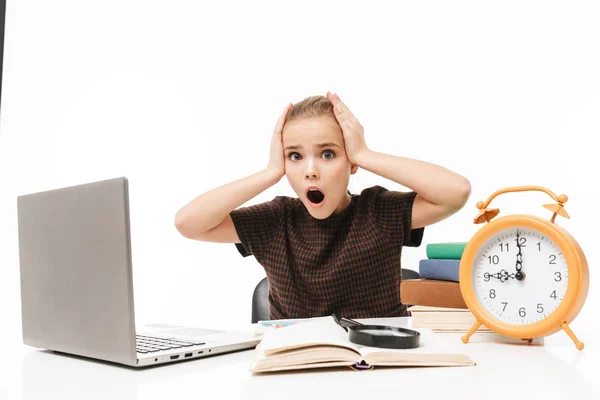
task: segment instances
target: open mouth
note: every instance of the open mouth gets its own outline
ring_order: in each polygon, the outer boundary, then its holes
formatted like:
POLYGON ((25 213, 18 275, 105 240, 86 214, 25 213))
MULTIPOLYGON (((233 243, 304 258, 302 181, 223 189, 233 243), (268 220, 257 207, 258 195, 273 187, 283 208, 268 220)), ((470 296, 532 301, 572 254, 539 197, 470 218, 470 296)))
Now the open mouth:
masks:
POLYGON ((322 203, 324 199, 325 196, 323 192, 318 189, 314 188, 312 188, 307 191, 307 197, 310 202, 316 205, 318 205, 322 203))

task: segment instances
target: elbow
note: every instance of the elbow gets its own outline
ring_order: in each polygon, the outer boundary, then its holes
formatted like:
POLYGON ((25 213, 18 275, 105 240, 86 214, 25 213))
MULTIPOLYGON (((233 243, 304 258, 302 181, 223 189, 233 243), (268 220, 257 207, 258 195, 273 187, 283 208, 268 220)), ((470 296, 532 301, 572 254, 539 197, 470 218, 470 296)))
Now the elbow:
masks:
POLYGON ((449 215, 456 213, 464 207, 470 197, 471 193, 471 186, 469 181, 465 178, 461 178, 461 179, 453 184, 452 188, 448 190, 446 201, 443 203, 449 215))
POLYGON ((472 188, 470 183, 468 179, 463 178, 459 184, 457 185, 457 189, 455 197, 455 202, 454 207, 455 205, 457 211, 463 208, 467 202, 470 197, 472 188))
POLYGON ((181 209, 176 214, 174 219, 174 223, 175 227, 179 233, 183 236, 187 238, 189 238, 188 226, 188 222, 187 219, 183 213, 181 209))

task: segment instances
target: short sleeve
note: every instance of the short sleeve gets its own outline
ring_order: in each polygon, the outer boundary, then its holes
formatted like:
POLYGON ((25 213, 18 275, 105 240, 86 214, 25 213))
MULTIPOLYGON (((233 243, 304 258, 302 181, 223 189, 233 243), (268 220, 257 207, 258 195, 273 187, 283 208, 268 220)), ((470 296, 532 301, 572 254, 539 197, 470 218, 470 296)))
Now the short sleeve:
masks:
POLYGON ((271 242, 275 232, 281 224, 283 220, 285 203, 283 196, 279 196, 270 201, 246 207, 238 208, 230 213, 232 220, 241 243, 235 243, 238 250, 243 257, 253 255, 258 258, 267 251, 271 242))
POLYGON ((370 200, 371 208, 378 228, 391 243, 396 246, 420 247, 425 228, 411 229, 410 230, 413 204, 417 193, 413 191, 407 192, 390 191, 380 186, 376 186, 372 188, 372 197, 370 200))

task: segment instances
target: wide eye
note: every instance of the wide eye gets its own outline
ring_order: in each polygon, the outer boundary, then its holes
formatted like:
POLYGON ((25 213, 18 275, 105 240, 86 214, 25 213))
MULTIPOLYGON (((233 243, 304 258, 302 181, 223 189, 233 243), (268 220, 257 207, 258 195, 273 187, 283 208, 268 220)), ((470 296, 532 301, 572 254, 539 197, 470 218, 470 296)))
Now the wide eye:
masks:
POLYGON ((301 156, 297 152, 293 152, 288 155, 288 156, 292 161, 296 161, 300 160, 301 156))
POLYGON ((327 160, 333 159, 335 157, 335 153, 334 152, 330 150, 326 150, 323 154, 323 157, 327 160))

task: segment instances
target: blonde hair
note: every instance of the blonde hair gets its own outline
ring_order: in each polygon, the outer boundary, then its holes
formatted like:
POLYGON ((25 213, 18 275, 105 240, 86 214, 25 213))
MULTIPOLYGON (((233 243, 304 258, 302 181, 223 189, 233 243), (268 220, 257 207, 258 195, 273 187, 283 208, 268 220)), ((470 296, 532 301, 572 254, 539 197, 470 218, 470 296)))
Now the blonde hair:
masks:
POLYGON ((316 95, 318 96, 311 96, 299 102, 294 104, 288 113, 286 119, 286 123, 294 120, 315 117, 328 116, 338 123, 333 111, 333 105, 326 96, 316 95))

